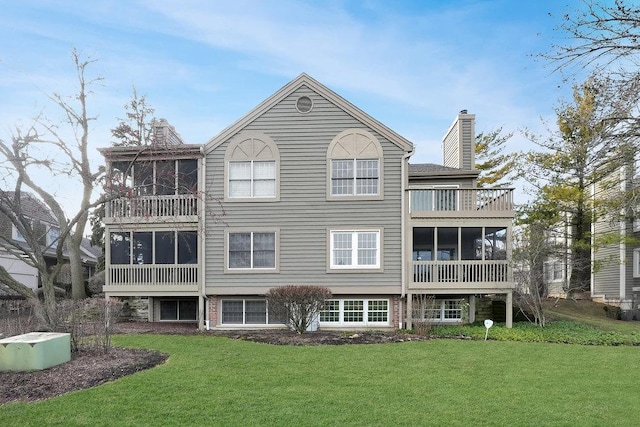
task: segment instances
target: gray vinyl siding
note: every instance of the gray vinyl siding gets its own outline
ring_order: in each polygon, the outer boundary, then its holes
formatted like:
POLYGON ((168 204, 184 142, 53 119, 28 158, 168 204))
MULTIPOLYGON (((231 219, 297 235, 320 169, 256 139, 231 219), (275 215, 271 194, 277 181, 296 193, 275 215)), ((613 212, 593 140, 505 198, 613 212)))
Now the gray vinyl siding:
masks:
POLYGON ((464 119, 460 121, 461 127, 461 139, 462 143, 461 148, 462 153, 461 158, 461 163, 460 168, 465 170, 469 170, 473 169, 473 163, 474 153, 472 152, 474 145, 475 135, 473 135, 473 120, 469 119, 464 119))
MULTIPOLYGON (((280 158, 280 200, 272 202, 222 202, 226 214, 219 223, 206 225, 206 292, 211 295, 262 294, 275 285, 306 284, 328 286, 334 293, 375 294, 399 294, 401 290, 401 164, 404 151, 306 87, 302 87, 245 127, 244 130, 259 131, 271 137, 278 146, 280 158), (362 128, 372 133, 381 144, 384 152, 384 200, 327 201, 327 149, 334 138, 342 131, 350 128, 362 128), (224 236, 226 227, 251 231, 257 228, 279 230, 278 273, 224 273, 225 252, 224 236), (381 229, 382 269, 374 272, 328 273, 328 233, 329 229, 381 229), (299 114, 294 106, 297 98, 303 94, 313 99, 313 110, 307 114, 299 114)), ((206 184, 208 196, 223 200, 224 178, 224 154, 229 143, 228 139, 207 155, 206 184)))
POLYGON ((610 245, 604 248, 600 248, 596 253, 595 258, 599 265, 597 271, 594 276, 594 294, 599 295, 605 295, 608 297, 615 297, 619 295, 620 285, 620 249, 618 245, 610 245))
POLYGON ((460 168, 460 157, 459 130, 459 126, 455 125, 451 130, 451 133, 449 133, 443 142, 444 150, 443 157, 444 161, 443 165, 450 167, 460 168))
POLYGON ((471 115, 462 115, 457 118, 455 123, 450 129, 449 133, 445 137, 443 143, 444 149, 443 154, 445 166, 467 170, 472 170, 474 167, 475 145, 474 124, 475 116, 471 115))
MULTIPOLYGON (((625 248, 626 260, 621 258, 620 254, 621 248, 621 243, 615 243, 606 246, 597 248, 594 257, 598 267, 594 274, 593 289, 594 295, 605 295, 607 299, 616 299, 620 298, 620 288, 621 280, 624 280, 621 274, 621 266, 623 262, 626 275, 626 282, 627 296, 630 296, 630 289, 633 282, 633 272, 628 270, 633 267, 633 256, 631 248, 625 248)), ((602 236, 608 233, 620 233, 620 228, 617 222, 612 224, 608 218, 604 218, 594 224, 595 236, 602 236)), ((599 185, 596 191, 601 192, 602 190, 599 185)))

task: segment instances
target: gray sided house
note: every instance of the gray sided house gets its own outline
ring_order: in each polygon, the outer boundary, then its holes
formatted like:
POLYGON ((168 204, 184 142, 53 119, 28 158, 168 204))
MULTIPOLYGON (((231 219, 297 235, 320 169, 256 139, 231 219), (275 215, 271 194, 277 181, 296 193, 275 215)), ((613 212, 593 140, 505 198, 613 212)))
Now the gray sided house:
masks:
MULTIPOLYGON (((15 280, 35 291, 40 287, 38 270, 26 261, 27 253, 33 253, 36 249, 31 247, 20 231, 7 215, 0 214, 0 263, 15 280)), ((55 218, 49 208, 33 194, 23 190, 20 194, 20 207, 25 226, 30 228, 42 253, 48 268, 53 268, 58 262, 56 250, 59 241, 60 229, 55 218)), ((83 266, 86 280, 92 276, 100 254, 90 244, 86 238, 81 247, 83 266)), ((15 211, 17 203, 14 204, 15 193, 11 191, 2 191, 0 195, 0 203, 5 204, 15 211)), ((70 273, 68 268, 63 268, 58 277, 57 286, 70 286, 70 273)), ((68 252, 63 248, 62 256, 63 262, 68 262, 68 252)))
MULTIPOLYGON (((597 239, 611 233, 620 237, 618 243, 595 247, 592 251, 592 258, 594 262, 591 280, 591 296, 593 300, 620 307, 625 318, 631 319, 634 315, 637 319, 640 312, 640 223, 637 211, 633 214, 627 215, 623 218, 612 218, 606 215, 600 218, 592 224, 592 235, 595 243, 597 239)), ((594 185, 594 195, 613 194, 630 191, 633 185, 638 187, 639 183, 633 167, 622 167, 610 179, 594 185)))
POLYGON ((269 316, 265 295, 273 287, 292 285, 326 286, 334 293, 318 320, 322 329, 395 328, 410 326, 414 317, 444 322, 472 321, 475 311, 463 320, 464 305, 474 309, 476 297, 502 293, 510 302, 513 282, 509 264, 511 223, 513 217, 512 190, 477 190, 473 159, 474 115, 460 114, 445 137, 446 166, 408 164, 414 145, 307 75, 303 73, 203 146, 185 145, 127 148, 116 147, 103 150, 112 177, 130 193, 107 204, 106 226, 107 244, 105 294, 112 297, 148 297, 150 321, 195 321, 213 328, 284 327, 269 316), (439 305, 425 313, 415 309, 412 300, 419 295, 427 295, 439 305))

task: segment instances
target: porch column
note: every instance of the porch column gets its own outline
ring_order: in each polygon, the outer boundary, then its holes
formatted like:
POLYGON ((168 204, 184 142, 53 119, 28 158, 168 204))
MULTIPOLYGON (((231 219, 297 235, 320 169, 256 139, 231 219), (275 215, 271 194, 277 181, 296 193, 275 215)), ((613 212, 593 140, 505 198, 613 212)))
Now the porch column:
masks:
POLYGON ((205 329, 205 315, 204 317, 205 310, 204 297, 201 295, 199 295, 198 300, 198 327, 201 332, 205 329))
POLYGON ((406 304, 406 329, 412 329, 412 294, 408 293, 406 296, 407 301, 406 304))
POLYGON ((513 291, 509 291, 506 295, 506 327, 508 328, 512 328, 513 324, 513 291))
POLYGON ((149 296, 148 299, 148 319, 146 319, 150 322, 153 322, 154 320, 154 297, 149 296))
POLYGON ((476 302, 476 298, 475 295, 470 295, 469 298, 468 319, 469 323, 474 323, 475 321, 476 302))

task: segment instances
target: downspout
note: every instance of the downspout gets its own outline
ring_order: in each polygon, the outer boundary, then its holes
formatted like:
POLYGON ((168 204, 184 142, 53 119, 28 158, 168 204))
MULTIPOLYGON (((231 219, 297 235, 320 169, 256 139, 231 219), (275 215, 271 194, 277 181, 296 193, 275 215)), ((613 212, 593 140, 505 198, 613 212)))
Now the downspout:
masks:
MULTIPOLYGON (((406 217, 407 213, 406 198, 406 194, 408 182, 408 159, 412 156, 414 148, 412 146, 411 150, 403 155, 401 166, 401 283, 401 298, 400 303, 405 298, 406 292, 406 254, 407 250, 406 245, 406 217)), ((402 314, 403 310, 399 309, 398 329, 402 329, 402 314)))
POLYGON ((201 212, 198 212, 198 227, 200 228, 199 232, 201 236, 200 240, 200 252, 199 256, 200 276, 200 297, 204 305, 204 324, 200 324, 200 329, 206 328, 206 330, 210 330, 208 306, 208 299, 206 295, 205 278, 205 264, 206 222, 206 160, 204 146, 199 147, 202 155, 201 163, 202 167, 200 173, 201 191, 199 195, 201 199, 201 212))

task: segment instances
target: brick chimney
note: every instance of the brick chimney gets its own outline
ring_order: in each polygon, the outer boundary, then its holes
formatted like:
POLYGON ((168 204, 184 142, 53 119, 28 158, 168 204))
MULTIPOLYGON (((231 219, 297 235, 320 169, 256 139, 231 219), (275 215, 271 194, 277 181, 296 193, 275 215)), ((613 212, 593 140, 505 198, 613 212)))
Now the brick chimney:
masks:
POLYGON ((443 138, 443 162, 444 166, 456 168, 464 170, 475 170, 475 115, 468 113, 466 109, 461 110, 443 138))

